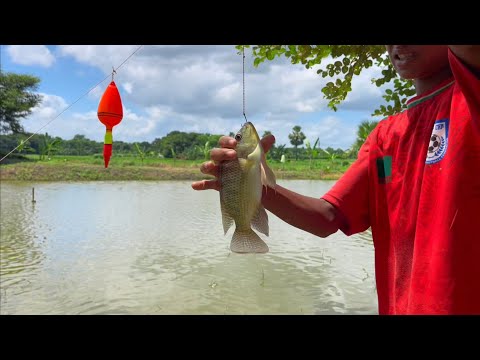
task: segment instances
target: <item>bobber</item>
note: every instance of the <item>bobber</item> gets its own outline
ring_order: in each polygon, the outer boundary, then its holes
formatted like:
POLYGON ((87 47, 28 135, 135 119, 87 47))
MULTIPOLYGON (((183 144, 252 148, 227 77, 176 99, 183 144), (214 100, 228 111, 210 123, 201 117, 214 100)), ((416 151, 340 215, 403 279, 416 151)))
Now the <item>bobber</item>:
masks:
POLYGON ((112 144, 113 140, 112 131, 114 126, 120 123, 123 117, 123 109, 120 94, 114 81, 112 75, 112 80, 103 95, 99 104, 97 115, 100 121, 106 126, 106 130, 104 142, 104 150, 103 154, 104 158, 105 168, 107 168, 112 154, 112 144))

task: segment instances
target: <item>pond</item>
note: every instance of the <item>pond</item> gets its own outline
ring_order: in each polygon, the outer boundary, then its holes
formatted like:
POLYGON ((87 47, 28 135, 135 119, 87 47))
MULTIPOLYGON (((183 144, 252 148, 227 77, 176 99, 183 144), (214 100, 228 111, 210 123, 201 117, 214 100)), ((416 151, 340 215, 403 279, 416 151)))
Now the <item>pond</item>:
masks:
MULTIPOLYGON (((135 182, 40 182, 32 183, 3 181, 1 185, 0 256, 0 314, 378 314, 374 270, 374 251, 370 231, 348 237, 340 232, 323 239, 288 225, 269 212, 270 236, 261 235, 271 250, 266 254, 234 254, 229 249, 233 228, 225 236, 223 232, 218 191, 193 191, 187 181, 135 182), (32 203, 32 187, 36 202, 32 203)), ((334 181, 278 180, 279 184, 305 195, 319 197, 333 185, 334 181)))

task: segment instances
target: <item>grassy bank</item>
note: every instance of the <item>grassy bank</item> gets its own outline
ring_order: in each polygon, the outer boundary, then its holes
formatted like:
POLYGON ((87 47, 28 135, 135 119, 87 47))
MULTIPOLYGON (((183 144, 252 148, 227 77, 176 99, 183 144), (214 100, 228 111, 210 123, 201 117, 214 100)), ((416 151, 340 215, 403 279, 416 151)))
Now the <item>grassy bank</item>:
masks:
MULTIPOLYGON (((140 157, 130 156, 113 156, 107 169, 104 168, 103 158, 96 156, 54 156, 47 160, 39 160, 37 155, 26 157, 11 157, 4 160, 0 166, 0 180, 43 181, 80 181, 115 180, 196 180, 213 178, 200 173, 199 167, 204 160, 180 160, 153 158, 145 158, 143 162, 140 157)), ((284 164, 272 160, 268 162, 278 179, 302 179, 335 180, 339 178, 351 164, 353 160, 333 160, 317 159, 311 163, 307 160, 289 160, 284 164)))

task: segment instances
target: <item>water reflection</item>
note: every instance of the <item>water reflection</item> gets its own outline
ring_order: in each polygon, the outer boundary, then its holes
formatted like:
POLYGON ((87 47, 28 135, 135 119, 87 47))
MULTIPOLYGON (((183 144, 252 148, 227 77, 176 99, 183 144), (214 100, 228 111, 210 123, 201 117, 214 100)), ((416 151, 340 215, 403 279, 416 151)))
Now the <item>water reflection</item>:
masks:
POLYGON ((0 296, 2 305, 8 301, 10 297, 15 297, 29 292, 31 288, 35 285, 36 277, 44 259, 43 249, 48 233, 48 227, 41 227, 38 232, 31 226, 31 220, 36 217, 35 206, 32 202, 25 198, 18 195, 16 186, 12 186, 11 191, 1 193, 1 197, 0 216, 1 220, 0 229, 0 288, 1 289, 0 296), (12 289, 10 294, 6 292, 8 288, 12 289))
MULTIPOLYGON (((229 247, 232 230, 224 237, 221 221, 218 194, 212 191, 198 192, 191 191, 189 182, 17 183, 2 182, 1 191, 1 306, 2 314, 264 314, 365 314, 377 312, 374 282, 373 247, 370 231, 350 237, 337 233, 324 240, 292 227, 269 213, 271 237, 263 237, 271 248, 268 254, 243 255, 231 253, 229 247), (34 185, 37 202, 33 208, 29 198, 34 185)), ((334 182, 307 181, 285 181, 280 184, 310 196, 321 196, 334 182)))

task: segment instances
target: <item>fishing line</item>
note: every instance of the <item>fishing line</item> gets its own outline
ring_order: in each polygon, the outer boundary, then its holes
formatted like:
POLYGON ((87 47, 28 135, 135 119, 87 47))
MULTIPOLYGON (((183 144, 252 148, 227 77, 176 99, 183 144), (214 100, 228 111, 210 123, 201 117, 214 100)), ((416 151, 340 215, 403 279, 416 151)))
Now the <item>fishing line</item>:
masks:
POLYGON ((88 94, 104 81, 111 76, 113 82, 113 77, 117 70, 123 65, 137 52, 138 52, 143 45, 140 45, 137 49, 126 58, 116 69, 114 67, 111 74, 109 74, 76 100, 62 111, 59 114, 49 121, 30 136, 24 140, 12 150, 1 159, 0 158, 0 162, 6 158, 35 135, 37 134, 54 120, 56 119, 81 99, 88 94))
POLYGON ((243 45, 242 49, 243 67, 243 114, 246 122, 248 121, 245 112, 245 56, 244 52, 245 48, 243 45))

